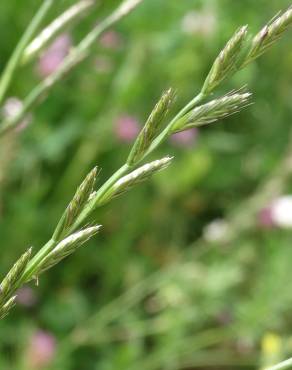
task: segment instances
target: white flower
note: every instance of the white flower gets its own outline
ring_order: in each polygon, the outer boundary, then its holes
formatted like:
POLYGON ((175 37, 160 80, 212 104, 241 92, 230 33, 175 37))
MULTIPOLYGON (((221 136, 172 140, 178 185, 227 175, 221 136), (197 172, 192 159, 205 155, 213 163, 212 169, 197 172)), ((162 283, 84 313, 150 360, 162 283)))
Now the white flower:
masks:
POLYGON ((4 119, 8 119, 12 118, 18 114, 21 110, 23 106, 23 104, 21 100, 15 97, 11 97, 7 99, 2 109, 2 113, 4 117, 4 119))
POLYGON ((280 197, 273 202, 271 206, 271 216, 273 221, 276 226, 283 228, 292 228, 292 195, 285 195, 280 197))
POLYGON ((216 26, 216 20, 215 15, 211 11, 205 10, 201 12, 199 12, 193 11, 189 12, 183 17, 181 26, 184 33, 191 34, 201 34, 205 36, 207 36, 213 33, 214 33, 216 26))
POLYGON ((217 242, 224 241, 228 235, 229 229, 228 225, 226 221, 222 219, 216 219, 206 226, 204 230, 204 237, 207 242, 217 242))

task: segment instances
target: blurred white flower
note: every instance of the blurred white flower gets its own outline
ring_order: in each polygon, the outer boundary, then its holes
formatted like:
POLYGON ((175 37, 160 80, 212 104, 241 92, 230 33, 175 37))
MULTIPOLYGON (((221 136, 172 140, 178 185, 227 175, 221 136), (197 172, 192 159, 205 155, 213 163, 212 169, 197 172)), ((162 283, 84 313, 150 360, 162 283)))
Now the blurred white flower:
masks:
POLYGON ((208 9, 200 12, 195 11, 191 11, 186 14, 185 15, 182 20, 181 26, 184 33, 191 34, 200 34, 204 36, 208 36, 214 33, 216 28, 216 18, 214 13, 208 9))
POLYGON ((271 216, 273 223, 277 226, 283 228, 292 228, 292 195, 284 195, 273 201, 270 208, 271 216))
MULTIPOLYGON (((21 110, 23 106, 23 102, 19 99, 16 97, 9 97, 4 103, 3 107, 2 108, 1 114, 4 120, 6 120, 13 119, 21 110)), ((31 114, 27 114, 24 118, 18 125, 16 131, 20 131, 27 127, 31 122, 32 120, 32 116, 31 114)))
POLYGON ((22 108, 23 104, 21 100, 16 97, 9 97, 5 102, 2 109, 2 112, 4 119, 8 119, 12 118, 18 114, 18 113, 22 108))
POLYGON ((204 237, 204 239, 208 242, 218 242, 226 240, 227 236, 228 236, 229 230, 228 223, 223 219, 216 219, 206 226, 203 233, 204 237))

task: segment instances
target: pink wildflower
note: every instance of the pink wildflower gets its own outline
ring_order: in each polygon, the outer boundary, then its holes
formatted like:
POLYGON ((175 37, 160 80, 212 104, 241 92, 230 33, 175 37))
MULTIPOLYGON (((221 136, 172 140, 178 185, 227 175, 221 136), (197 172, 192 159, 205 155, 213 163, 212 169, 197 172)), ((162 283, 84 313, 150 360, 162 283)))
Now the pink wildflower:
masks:
POLYGON ((71 37, 67 34, 63 34, 58 37, 47 49, 42 55, 39 60, 37 69, 40 76, 44 78, 56 71, 63 61, 68 54, 71 47, 72 43, 71 37))
POLYGON ((114 130, 117 137, 120 141, 125 142, 131 142, 135 139, 138 134, 140 130, 140 127, 137 120, 134 117, 126 115, 123 115, 118 118, 115 124, 114 130))

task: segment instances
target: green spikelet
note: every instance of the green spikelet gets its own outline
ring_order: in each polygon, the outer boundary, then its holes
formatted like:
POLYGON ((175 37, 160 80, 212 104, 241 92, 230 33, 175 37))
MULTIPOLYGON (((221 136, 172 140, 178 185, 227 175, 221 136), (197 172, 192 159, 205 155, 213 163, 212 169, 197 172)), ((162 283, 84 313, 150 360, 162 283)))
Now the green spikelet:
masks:
POLYGON ((53 238, 56 242, 62 239, 70 229, 70 228, 76 219, 83 209, 84 206, 87 202, 93 190, 96 181, 97 173, 97 167, 94 167, 92 171, 87 175, 85 179, 79 187, 76 192, 73 198, 66 209, 54 233, 53 238))
POLYGON ((149 117, 146 123, 140 133, 128 157, 127 164, 132 165, 139 162, 143 157, 153 140, 159 132, 160 128, 172 102, 174 97, 174 93, 172 89, 168 89, 162 96, 154 108, 149 117))
POLYGON ((248 26, 243 26, 236 32, 228 42, 215 61, 205 81, 202 91, 203 94, 206 95, 213 91, 221 82, 235 72, 237 68, 237 64, 239 60, 242 49, 243 44, 246 38, 248 26))

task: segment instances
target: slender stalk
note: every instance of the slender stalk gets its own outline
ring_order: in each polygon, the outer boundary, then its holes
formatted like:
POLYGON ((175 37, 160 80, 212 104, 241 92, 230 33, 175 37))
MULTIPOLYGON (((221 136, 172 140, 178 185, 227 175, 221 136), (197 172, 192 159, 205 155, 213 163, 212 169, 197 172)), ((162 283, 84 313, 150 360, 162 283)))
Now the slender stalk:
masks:
POLYGON ((291 358, 289 359, 288 359, 280 363, 277 363, 279 364, 263 369, 266 370, 280 370, 291 369, 292 367, 292 358, 291 358))
MULTIPOLYGON (((144 0, 125 0, 114 12, 98 24, 71 52, 64 60, 56 72, 49 76, 37 85, 27 97, 24 101, 22 109, 12 118, 3 122, 0 129, 0 137, 15 127, 21 122, 28 110, 38 103, 42 97, 64 77, 71 69, 82 61, 87 55, 90 49, 95 43, 102 33, 119 21, 121 19, 127 15, 144 0)), ((46 0, 50 2, 54 0, 46 0)))
POLYGON ((24 51, 42 21, 45 17, 52 6, 56 0, 44 0, 41 6, 25 32, 24 33, 15 49, 4 70, 1 77, 0 84, 0 104, 2 103, 8 88, 15 72, 18 66, 21 62, 21 59, 24 51))
POLYGON ((19 281, 18 287, 19 287, 26 282, 30 281, 34 276, 36 270, 41 262, 48 254, 50 252, 53 250, 57 243, 52 239, 50 239, 39 251, 31 260, 28 264, 28 265, 19 281))
POLYGON ((41 33, 28 45, 24 51, 22 59, 22 64, 27 63, 43 50, 56 36, 66 28, 84 16, 89 10, 89 9, 95 5, 95 0, 82 0, 74 4, 58 17, 54 21, 41 31, 41 33))

